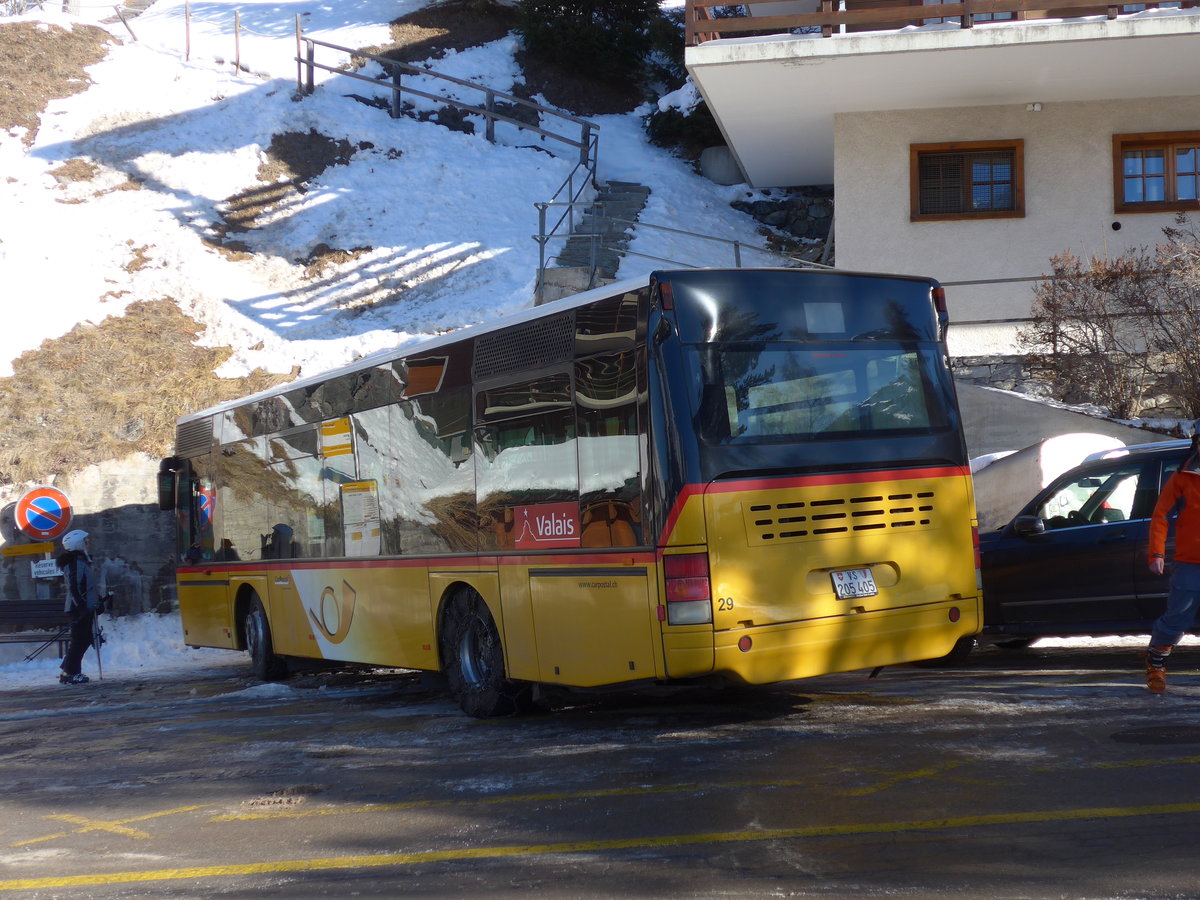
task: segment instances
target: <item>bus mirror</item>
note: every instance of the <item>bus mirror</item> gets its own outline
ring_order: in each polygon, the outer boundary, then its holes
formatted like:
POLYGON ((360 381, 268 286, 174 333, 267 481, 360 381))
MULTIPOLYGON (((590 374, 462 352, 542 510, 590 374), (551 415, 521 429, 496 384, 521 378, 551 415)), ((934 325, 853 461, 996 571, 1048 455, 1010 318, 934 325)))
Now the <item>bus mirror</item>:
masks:
POLYGON ((661 345, 667 341, 671 335, 673 330, 671 322, 665 318, 660 319, 653 336, 654 345, 661 345))
POLYGON ((178 461, 174 458, 162 460, 157 477, 158 493, 158 505, 160 510, 167 511, 175 509, 176 483, 176 474, 174 468, 178 461))

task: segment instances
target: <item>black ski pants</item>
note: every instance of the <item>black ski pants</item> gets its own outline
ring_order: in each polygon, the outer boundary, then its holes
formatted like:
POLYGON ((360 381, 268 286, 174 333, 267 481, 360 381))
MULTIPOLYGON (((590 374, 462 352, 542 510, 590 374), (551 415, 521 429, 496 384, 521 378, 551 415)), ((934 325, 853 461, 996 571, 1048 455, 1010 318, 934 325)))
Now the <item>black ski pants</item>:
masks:
POLYGON ((96 615, 95 611, 86 611, 78 618, 72 621, 70 627, 70 644, 61 664, 62 671, 69 675, 80 674, 82 659, 87 650, 92 646, 93 638, 93 622, 96 615))

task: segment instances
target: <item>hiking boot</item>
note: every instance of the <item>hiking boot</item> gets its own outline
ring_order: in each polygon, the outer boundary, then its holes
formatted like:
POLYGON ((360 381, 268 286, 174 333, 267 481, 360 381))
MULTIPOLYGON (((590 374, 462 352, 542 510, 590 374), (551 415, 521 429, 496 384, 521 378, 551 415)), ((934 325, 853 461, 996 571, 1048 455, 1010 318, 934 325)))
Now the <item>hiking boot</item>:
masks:
POLYGON ((1147 663, 1145 675, 1147 688, 1153 694, 1161 694, 1165 693, 1166 687, 1166 673, 1165 668, 1161 666, 1157 666, 1147 663))
POLYGON ((1148 690, 1153 694, 1164 694, 1166 687, 1165 659, 1170 654, 1172 647, 1168 646, 1155 647, 1151 646, 1140 653, 1145 662, 1145 677, 1148 690))
POLYGON ((60 674, 59 682, 63 684, 82 684, 87 683, 91 680, 86 676, 81 673, 77 673, 73 675, 69 675, 64 672, 60 674))

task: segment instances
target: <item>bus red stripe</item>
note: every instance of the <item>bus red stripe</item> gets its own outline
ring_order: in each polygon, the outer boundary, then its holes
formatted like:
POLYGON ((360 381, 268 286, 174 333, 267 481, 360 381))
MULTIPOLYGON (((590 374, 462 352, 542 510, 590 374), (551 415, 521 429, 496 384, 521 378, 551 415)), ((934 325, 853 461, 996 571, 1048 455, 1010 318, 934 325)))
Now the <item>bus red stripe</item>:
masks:
POLYGON ((913 468, 864 472, 840 473, 772 478, 740 479, 703 484, 687 484, 680 492, 668 516, 659 542, 665 544, 668 537, 672 533, 685 505, 691 497, 702 494, 853 484, 865 484, 883 481, 970 476, 969 466, 940 466, 925 468, 913 468))

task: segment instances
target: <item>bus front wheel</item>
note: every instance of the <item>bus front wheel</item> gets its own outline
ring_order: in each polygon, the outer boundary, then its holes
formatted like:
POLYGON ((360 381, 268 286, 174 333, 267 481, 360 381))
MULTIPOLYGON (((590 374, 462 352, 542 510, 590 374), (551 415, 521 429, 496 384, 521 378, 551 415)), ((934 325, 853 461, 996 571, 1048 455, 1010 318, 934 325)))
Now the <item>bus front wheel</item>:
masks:
POLYGON ((481 718, 511 715, 526 711, 531 704, 532 690, 530 684, 512 681, 506 678, 502 643, 491 613, 482 598, 472 590, 458 592, 449 602, 443 618, 441 633, 441 653, 444 670, 453 696, 466 714, 481 718))
POLYGON ((254 675, 264 681, 278 680, 286 674, 286 662, 274 653, 270 627, 265 610, 257 595, 251 601, 244 623, 246 646, 251 658, 251 668, 254 675))

